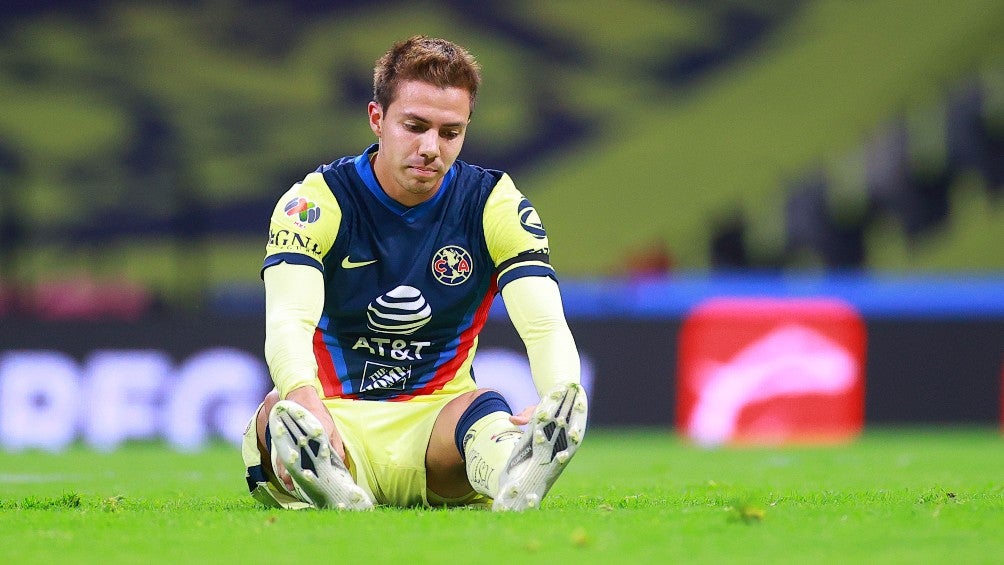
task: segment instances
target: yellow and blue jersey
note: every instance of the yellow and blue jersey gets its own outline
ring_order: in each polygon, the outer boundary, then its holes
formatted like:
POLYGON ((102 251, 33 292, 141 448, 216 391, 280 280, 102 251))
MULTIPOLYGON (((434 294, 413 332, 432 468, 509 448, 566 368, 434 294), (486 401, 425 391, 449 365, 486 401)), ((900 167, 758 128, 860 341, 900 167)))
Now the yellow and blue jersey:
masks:
POLYGON ((506 174, 456 161, 432 199, 413 207, 405 207, 387 196, 376 181, 370 159, 379 147, 374 144, 361 155, 339 159, 308 175, 283 195, 273 213, 263 269, 282 262, 314 266, 323 272, 326 298, 313 342, 321 387, 326 398, 403 401, 474 389, 471 366, 478 338, 495 295, 508 283, 523 276, 556 276, 549 263, 547 235, 535 210, 506 174))

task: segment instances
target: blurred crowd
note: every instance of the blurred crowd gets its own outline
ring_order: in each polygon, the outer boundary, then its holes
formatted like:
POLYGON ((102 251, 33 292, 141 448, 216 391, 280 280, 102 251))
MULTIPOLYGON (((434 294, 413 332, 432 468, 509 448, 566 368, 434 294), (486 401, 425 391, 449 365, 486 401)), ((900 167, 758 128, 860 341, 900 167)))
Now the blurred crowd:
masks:
POLYGON ((950 210, 952 192, 972 183, 980 185, 991 202, 998 205, 1004 188, 1004 68, 981 74, 951 88, 940 103, 895 116, 846 157, 846 163, 822 163, 784 186, 785 204, 778 217, 783 219, 783 246, 769 253, 756 253, 749 240, 750 221, 738 212, 719 219, 709 243, 713 266, 720 269, 798 267, 800 259, 808 255, 830 269, 855 269, 869 266, 865 238, 869 228, 878 222, 892 220, 912 246, 952 221, 950 210))
MULTIPOLYGON (((372 136, 357 112, 369 100, 370 55, 387 43, 351 18, 397 8, 390 3, 218 2, 210 8, 169 0, 151 4, 52 2, 18 4, 0 19, 0 162, 0 315, 55 319, 131 319, 180 310, 260 312, 261 288, 257 278, 262 238, 275 197, 310 166, 367 146, 372 136), (209 274, 204 260, 210 253, 227 257, 209 274), (340 37, 337 50, 327 38, 340 37)), ((644 12, 664 15, 659 21, 626 21, 606 31, 617 52, 610 54, 601 34, 572 40, 572 32, 527 16, 548 14, 571 27, 577 24, 552 6, 525 14, 500 10, 496 3, 443 2, 436 12, 463 41, 470 40, 501 79, 484 93, 505 98, 479 106, 479 136, 465 146, 465 158, 520 173, 519 167, 545 167, 622 126, 608 102, 620 99, 620 89, 581 97, 576 88, 587 81, 597 92, 628 77, 642 83, 636 92, 656 92, 682 107, 714 76, 730 72, 787 34, 787 26, 809 4, 798 0, 664 3, 652 0, 644 12)), ((893 117, 839 163, 822 162, 777 189, 784 202, 766 218, 724 208, 707 218, 694 250, 706 240, 709 251, 700 258, 718 270, 822 266, 835 269, 868 267, 867 232, 880 222, 895 222, 910 242, 921 241, 952 222, 951 195, 976 182, 997 202, 1004 187, 1004 78, 997 69, 952 86, 941 102, 893 117), (779 227, 768 239, 756 234, 768 225, 779 227)), ((603 275, 657 278, 692 264, 654 228, 632 246, 624 245, 603 275)), ((722 202, 744 189, 722 184, 722 202)), ((577 25, 595 29, 595 14, 577 25)))

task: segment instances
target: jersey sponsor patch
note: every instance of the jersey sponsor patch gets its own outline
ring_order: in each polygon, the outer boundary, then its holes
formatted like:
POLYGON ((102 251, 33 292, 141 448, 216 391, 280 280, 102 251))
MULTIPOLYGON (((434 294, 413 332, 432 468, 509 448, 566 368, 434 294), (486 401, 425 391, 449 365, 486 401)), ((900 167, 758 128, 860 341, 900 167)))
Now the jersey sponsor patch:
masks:
POLYGON ((432 318, 431 308, 419 289, 409 286, 402 285, 373 300, 367 307, 367 327, 375 332, 406 335, 411 334, 427 324, 432 318))
POLYGON ((302 225, 316 222, 320 218, 321 212, 321 208, 314 203, 302 197, 296 197, 287 202, 284 208, 286 214, 302 225))
POLYGON ((462 247, 454 245, 447 245, 438 250, 434 255, 431 264, 431 268, 434 276, 441 283, 448 286, 456 286, 462 284, 470 278, 473 271, 473 262, 470 253, 462 247))
POLYGON ((274 230, 270 229, 267 247, 275 250, 288 251, 308 254, 318 259, 322 256, 320 244, 311 237, 303 234, 284 229, 274 230))
POLYGON ((547 236, 539 216, 532 204, 524 197, 520 202, 518 206, 518 212, 522 228, 538 239, 543 239, 547 236))
POLYGON ((366 392, 379 389, 384 390, 404 390, 408 379, 411 375, 412 369, 410 365, 405 367, 386 365, 378 363, 367 361, 364 367, 363 378, 359 392, 366 392))

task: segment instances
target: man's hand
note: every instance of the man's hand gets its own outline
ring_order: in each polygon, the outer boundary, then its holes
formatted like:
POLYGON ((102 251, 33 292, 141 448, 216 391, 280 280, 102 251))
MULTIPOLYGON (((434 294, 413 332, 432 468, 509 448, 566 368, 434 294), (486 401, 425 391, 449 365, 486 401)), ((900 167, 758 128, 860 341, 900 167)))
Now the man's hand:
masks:
MULTIPOLYGON (((341 437, 326 407, 315 389, 310 386, 304 386, 293 390, 287 394, 286 399, 297 403, 305 408, 318 419, 325 431, 334 452, 341 460, 345 462, 345 451, 341 437)), ((278 465, 279 478, 286 486, 289 491, 293 493, 293 482, 288 472, 283 466, 278 465)))
POLYGON ((536 405, 531 405, 523 410, 518 414, 510 416, 509 420, 512 423, 519 426, 523 426, 529 423, 536 408, 536 405))

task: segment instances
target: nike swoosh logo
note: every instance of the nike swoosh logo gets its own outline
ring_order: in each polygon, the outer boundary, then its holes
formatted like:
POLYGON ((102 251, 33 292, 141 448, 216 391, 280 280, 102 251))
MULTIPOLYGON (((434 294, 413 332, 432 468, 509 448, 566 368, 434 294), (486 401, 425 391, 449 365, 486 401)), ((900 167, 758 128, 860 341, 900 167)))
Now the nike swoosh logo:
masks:
POLYGON ((346 256, 343 260, 341 264, 342 268, 349 269, 361 267, 375 263, 377 260, 364 261, 358 262, 354 262, 350 260, 350 256, 346 256))

